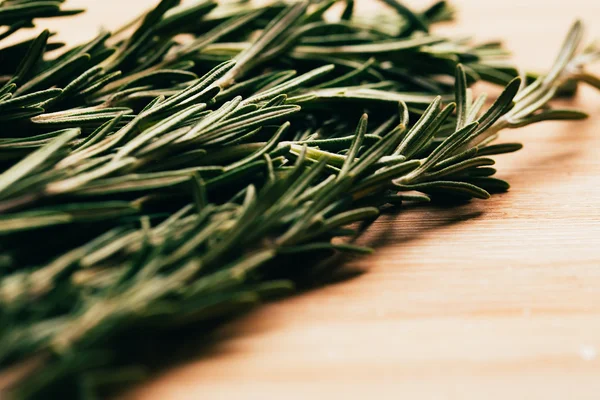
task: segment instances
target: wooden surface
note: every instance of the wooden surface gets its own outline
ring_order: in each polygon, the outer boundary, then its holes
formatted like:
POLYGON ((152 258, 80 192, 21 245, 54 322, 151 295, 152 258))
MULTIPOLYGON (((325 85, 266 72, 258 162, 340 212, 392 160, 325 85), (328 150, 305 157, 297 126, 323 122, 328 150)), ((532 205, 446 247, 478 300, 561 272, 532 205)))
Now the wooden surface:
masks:
MULTIPOLYGON (((498 157, 499 176, 512 182, 511 192, 457 208, 406 210, 396 217, 385 217, 369 231, 366 240, 376 245, 378 252, 351 264, 366 271, 362 276, 264 306, 220 329, 223 339, 195 358, 195 348, 188 349, 191 360, 171 368, 127 395, 128 399, 302 399, 311 398, 448 399, 599 399, 600 391, 600 95, 584 89, 571 105, 582 107, 595 116, 582 123, 548 123, 504 133, 504 138, 522 141, 526 148, 517 154, 498 157)), ((504 38, 519 64, 533 69, 549 66, 572 20, 582 17, 595 37, 600 37, 600 0, 454 1, 460 12, 457 24, 442 28, 445 33, 476 34, 479 39, 504 38)), ((113 28, 149 3, 145 1, 74 1, 92 10, 65 34, 68 38, 90 36, 100 19, 113 28), (117 3, 125 9, 115 13, 117 3)))

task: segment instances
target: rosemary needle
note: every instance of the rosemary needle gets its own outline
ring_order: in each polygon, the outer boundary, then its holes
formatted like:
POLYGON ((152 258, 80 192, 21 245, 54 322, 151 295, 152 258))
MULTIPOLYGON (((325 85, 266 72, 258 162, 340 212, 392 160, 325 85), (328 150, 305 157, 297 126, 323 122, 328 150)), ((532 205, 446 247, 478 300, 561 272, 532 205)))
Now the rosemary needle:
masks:
MULTIPOLYGON (((259 8, 251 2, 233 2, 165 0, 114 33, 103 32, 89 42, 67 49, 46 31, 25 42, 0 48, 0 259, 0 371, 0 394, 9 398, 92 398, 105 390, 146 376, 126 338, 141 333, 151 336, 200 321, 213 321, 290 291, 299 276, 311 277, 314 261, 335 252, 366 253, 373 251, 343 241, 355 232, 347 226, 377 218, 381 208, 415 202, 483 199, 508 189, 508 183, 496 178, 491 156, 521 150, 520 143, 493 144, 501 131, 547 120, 575 120, 587 117, 583 111, 551 108, 552 99, 579 81, 600 88, 600 79, 586 71, 586 65, 600 58, 598 44, 580 50, 584 25, 576 21, 548 74, 535 77, 498 60, 508 55, 499 42, 478 43, 435 35, 435 23, 452 19, 453 9, 443 0, 424 10, 411 10, 396 0, 383 0, 387 15, 355 15, 353 0, 270 2, 259 8), (482 79, 505 87, 492 106, 485 108, 485 93, 475 98, 469 86, 482 79), (337 18, 323 18, 335 3, 344 3, 337 18)), ((0 41, 29 26, 37 19, 78 14, 80 10, 63 10, 63 1, 15 0, 0 2, 0 41)))

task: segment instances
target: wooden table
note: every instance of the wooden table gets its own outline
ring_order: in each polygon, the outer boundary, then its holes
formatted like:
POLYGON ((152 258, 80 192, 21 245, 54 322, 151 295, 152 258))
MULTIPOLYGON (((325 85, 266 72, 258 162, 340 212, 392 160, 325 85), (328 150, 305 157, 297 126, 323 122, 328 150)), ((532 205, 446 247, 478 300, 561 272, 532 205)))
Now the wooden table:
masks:
MULTIPOLYGON (((261 307, 220 329, 222 340, 211 347, 210 352, 194 356, 195 348, 189 349, 191 360, 170 369, 128 394, 128 399, 304 399, 308 398, 449 399, 600 399, 600 131, 600 94, 584 89, 571 105, 583 107, 595 116, 581 123, 547 123, 505 133, 505 138, 524 142, 526 148, 517 154, 498 157, 499 176, 512 182, 511 192, 453 209, 424 208, 404 211, 395 217, 385 217, 370 230, 366 239, 377 247, 377 253, 351 264, 367 272, 361 276, 261 307)), ((594 35, 600 38, 600 2, 596 0, 549 0, 505 1, 453 0, 460 13, 457 24, 442 28, 445 33, 477 35, 481 39, 504 38, 522 66, 544 69, 552 60, 571 22, 578 16, 586 20, 594 35)), ((67 38, 90 36, 101 19, 109 27, 117 26, 148 4, 144 1, 74 0, 70 3, 87 6, 92 11, 71 24, 71 30, 63 33, 67 38)))

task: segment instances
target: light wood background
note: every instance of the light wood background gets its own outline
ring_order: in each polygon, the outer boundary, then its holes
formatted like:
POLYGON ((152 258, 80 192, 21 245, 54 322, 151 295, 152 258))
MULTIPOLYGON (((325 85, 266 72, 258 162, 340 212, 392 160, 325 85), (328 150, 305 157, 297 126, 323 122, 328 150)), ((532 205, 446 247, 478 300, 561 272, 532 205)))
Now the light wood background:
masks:
MULTIPOLYGON (((208 352, 194 356, 195 348, 188 349, 191 360, 171 368, 127 394, 127 399, 304 399, 309 398, 394 399, 600 399, 600 94, 584 89, 570 105, 584 108, 594 116, 582 123, 545 123, 503 134, 506 139, 522 141, 526 148, 517 154, 498 157, 499 176, 512 182, 511 192, 456 208, 407 210, 396 217, 385 217, 370 230, 366 239, 376 244, 378 252, 351 264, 367 272, 357 278, 269 304, 223 327, 218 334, 224 338, 208 352)), ((503 1, 453 0, 459 11, 458 23, 442 28, 443 33, 476 34, 479 39, 503 38, 522 66, 541 69, 550 65, 566 31, 576 16, 587 22, 590 36, 600 37, 600 0, 551 0, 503 1)), ((140 0, 72 0, 70 4, 88 7, 90 12, 68 24, 54 23, 71 42, 90 38, 101 22, 111 29, 153 3, 140 0)), ((367 0, 361 4, 372 7, 374 2, 367 0)))

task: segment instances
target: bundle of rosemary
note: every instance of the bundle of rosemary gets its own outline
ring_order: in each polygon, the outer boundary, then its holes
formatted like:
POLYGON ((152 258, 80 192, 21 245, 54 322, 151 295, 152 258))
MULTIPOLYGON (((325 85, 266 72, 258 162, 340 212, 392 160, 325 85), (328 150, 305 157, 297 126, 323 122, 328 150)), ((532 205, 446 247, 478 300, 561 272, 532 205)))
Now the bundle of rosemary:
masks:
MULTIPOLYGON (((518 143, 493 144, 500 131, 546 120, 585 118, 582 111, 551 108, 547 103, 559 94, 572 94, 579 80, 600 88, 600 80, 586 72, 584 66, 600 57, 600 47, 593 45, 581 50, 582 24, 573 26, 553 66, 543 77, 521 72, 506 61, 508 54, 498 43, 473 44, 470 39, 443 38, 430 32, 432 25, 452 18, 453 10, 444 0, 416 13, 395 0, 384 0, 384 15, 355 16, 353 0, 298 1, 290 3, 275 0, 259 6, 242 0, 221 3, 205 0, 180 5, 178 0, 162 0, 155 8, 113 33, 103 32, 91 41, 63 51, 47 30, 31 40, 0 48, 2 78, 0 93, 0 357, 0 391, 17 399, 52 395, 92 398, 108 384, 138 376, 127 349, 138 335, 149 336, 201 321, 212 321, 293 289, 295 279, 310 276, 317 262, 337 252, 371 252, 352 243, 357 234, 354 223, 373 221, 383 208, 417 202, 483 199, 508 189, 508 183, 496 178, 491 156, 521 149, 518 143), (489 107, 484 94, 475 97, 469 87, 479 80, 505 86, 489 107)), ((76 14, 80 11, 62 10, 62 0, 5 0, 0 2, 0 40, 31 26, 34 19, 76 14)))

